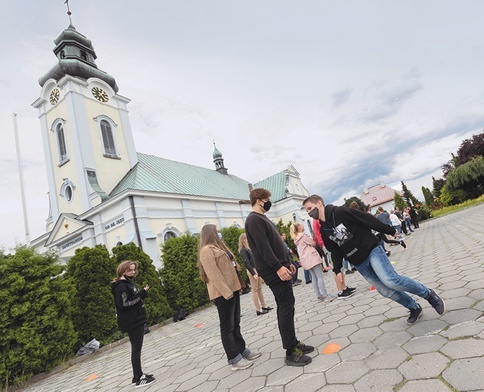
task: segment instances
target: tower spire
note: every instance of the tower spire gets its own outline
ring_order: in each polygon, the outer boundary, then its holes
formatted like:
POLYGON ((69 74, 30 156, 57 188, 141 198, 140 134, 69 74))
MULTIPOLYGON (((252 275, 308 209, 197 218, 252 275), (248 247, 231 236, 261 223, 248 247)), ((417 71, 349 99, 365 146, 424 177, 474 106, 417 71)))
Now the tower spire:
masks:
POLYGON ((215 165, 217 171, 223 174, 228 174, 228 171, 226 167, 225 169, 222 153, 216 148, 215 141, 213 141, 214 148, 213 157, 213 161, 215 165))
POLYGON ((72 12, 70 10, 69 4, 69 0, 65 0, 64 4, 66 4, 67 8, 67 14, 69 17, 69 26, 72 27, 73 27, 72 19, 71 14, 72 16, 72 12))

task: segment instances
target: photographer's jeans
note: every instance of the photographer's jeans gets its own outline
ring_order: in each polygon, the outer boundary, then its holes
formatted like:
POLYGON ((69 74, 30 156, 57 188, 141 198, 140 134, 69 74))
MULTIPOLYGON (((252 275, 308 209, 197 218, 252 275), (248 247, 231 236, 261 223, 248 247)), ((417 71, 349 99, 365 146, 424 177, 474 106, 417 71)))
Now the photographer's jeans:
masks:
POLYGON ((373 249, 368 257, 362 263, 357 266, 357 271, 383 296, 391 299, 409 309, 417 309, 417 302, 406 293, 411 293, 423 298, 426 298, 430 292, 428 288, 419 282, 405 276, 398 275, 392 266, 385 252, 381 246, 378 246, 373 249))

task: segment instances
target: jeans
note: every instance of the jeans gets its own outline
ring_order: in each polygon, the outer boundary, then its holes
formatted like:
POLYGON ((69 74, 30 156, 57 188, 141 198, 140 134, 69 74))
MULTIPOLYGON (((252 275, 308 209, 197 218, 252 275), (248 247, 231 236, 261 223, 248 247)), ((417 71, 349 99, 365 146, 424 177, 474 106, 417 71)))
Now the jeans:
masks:
POLYGON ((394 227, 399 235, 400 235, 402 231, 401 229, 401 225, 395 225, 392 227, 394 227))
POLYGON ((312 279, 309 270, 304 270, 305 282, 307 283, 311 282, 312 279))
POLYGON ((142 324, 128 331, 127 332, 131 345, 131 362, 133 370, 133 376, 137 381, 143 374, 141 364, 141 351, 143 343, 144 337, 144 324, 142 324))
POLYGON ((419 306, 416 301, 405 292, 411 293, 423 298, 427 297, 430 291, 428 288, 419 282, 405 276, 398 275, 391 264, 383 249, 379 245, 373 249, 368 257, 358 266, 357 270, 370 284, 374 286, 381 295, 394 301, 409 309, 415 309, 419 306))
POLYGON ((317 297, 321 296, 325 296, 328 294, 326 289, 325 286, 322 269, 322 266, 323 265, 319 264, 315 266, 308 270, 310 272, 312 279, 312 285, 317 297))
POLYGON ((239 292, 234 292, 231 299, 227 300, 223 297, 218 297, 213 300, 217 308, 220 322, 221 340, 228 359, 228 364, 234 364, 240 361, 242 357, 247 356, 251 352, 246 348, 246 344, 241 334, 240 325, 240 297, 239 292))
POLYGON ((272 279, 269 287, 274 295, 277 306, 277 312, 278 326, 284 349, 286 349, 286 355, 291 355, 298 342, 296 337, 294 321, 295 307, 294 308, 295 300, 291 280, 287 281, 283 281, 279 279, 272 279))
POLYGON ((405 223, 406 221, 407 226, 409 231, 413 232, 415 230, 412 230, 411 226, 411 222, 410 218, 406 218, 405 223))
POLYGON ((355 267, 345 259, 343 259, 343 268, 347 271, 355 267))

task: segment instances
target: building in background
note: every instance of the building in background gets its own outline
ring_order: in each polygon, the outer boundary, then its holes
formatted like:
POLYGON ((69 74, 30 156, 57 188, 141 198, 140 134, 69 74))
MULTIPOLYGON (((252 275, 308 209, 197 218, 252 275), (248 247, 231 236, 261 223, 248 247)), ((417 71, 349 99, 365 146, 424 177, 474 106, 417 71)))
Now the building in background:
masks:
POLYGON ((395 193, 401 193, 390 187, 386 185, 383 182, 379 184, 365 189, 361 195, 360 198, 365 205, 369 205, 371 209, 372 214, 376 213, 378 207, 382 206, 384 210, 389 211, 394 208, 394 201, 395 193))
POLYGON ((39 113, 48 180, 50 209, 45 234, 32 241, 32 246, 38 250, 55 250, 63 261, 67 261, 78 248, 103 244, 110 250, 117 245, 133 242, 151 257, 157 267, 161 267, 160 246, 168 239, 189 232, 196 235, 206 223, 216 224, 221 228, 232 226, 243 227, 245 219, 251 210, 248 198, 250 187, 263 187, 271 190, 273 206, 267 216, 273 220, 308 222, 307 214, 301 210, 302 201, 309 195, 293 165, 266 179, 252 185, 247 181, 228 172, 222 155, 214 145, 213 160, 216 169, 209 169, 136 152, 127 106, 130 100, 118 93, 119 89, 114 77, 98 68, 95 61, 97 57, 91 41, 77 31, 71 22, 55 41, 54 53, 58 63, 38 81, 41 87, 40 96, 32 105, 39 113))

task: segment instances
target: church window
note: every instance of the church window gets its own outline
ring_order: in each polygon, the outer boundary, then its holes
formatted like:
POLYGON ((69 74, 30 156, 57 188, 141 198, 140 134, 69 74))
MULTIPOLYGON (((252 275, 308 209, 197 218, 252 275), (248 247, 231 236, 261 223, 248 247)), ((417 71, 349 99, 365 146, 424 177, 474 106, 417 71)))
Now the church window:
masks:
POLYGON ((73 195, 73 191, 71 186, 69 184, 65 189, 64 195, 68 203, 69 202, 72 200, 73 195))
POLYGON ((64 128, 62 123, 58 123, 56 126, 55 130, 58 148, 59 156, 59 164, 61 165, 68 161, 69 159, 67 152, 67 150, 65 138, 64 128))
POLYGON ((104 148, 104 155, 108 157, 116 157, 117 159, 117 154, 114 139, 112 128, 108 121, 104 120, 101 120, 100 124, 103 144, 104 148))
POLYGON ((164 242, 165 242, 170 239, 175 238, 176 238, 176 234, 172 231, 167 231, 164 235, 164 242))
POLYGON ((87 61, 87 53, 85 51, 81 50, 80 52, 80 56, 83 60, 87 61))

